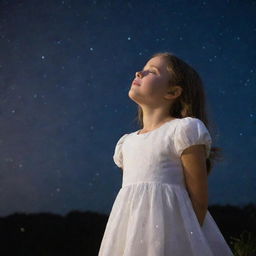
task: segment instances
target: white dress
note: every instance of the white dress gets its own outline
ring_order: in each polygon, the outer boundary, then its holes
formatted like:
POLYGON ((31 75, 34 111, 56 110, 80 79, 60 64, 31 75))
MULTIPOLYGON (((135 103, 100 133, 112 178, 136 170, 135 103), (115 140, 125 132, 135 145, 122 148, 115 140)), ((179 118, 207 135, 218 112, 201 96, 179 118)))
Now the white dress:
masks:
POLYGON ((123 169, 123 175, 122 186, 117 195, 111 210, 100 247, 98 256, 233 256, 232 252, 208 210, 202 227, 200 226, 184 183, 183 171, 180 158, 182 151, 189 146, 196 144, 206 144, 207 157, 209 155, 212 141, 209 131, 201 120, 193 117, 186 117, 169 121, 149 132, 138 134, 138 131, 123 135, 117 142, 113 158, 116 165, 123 169))

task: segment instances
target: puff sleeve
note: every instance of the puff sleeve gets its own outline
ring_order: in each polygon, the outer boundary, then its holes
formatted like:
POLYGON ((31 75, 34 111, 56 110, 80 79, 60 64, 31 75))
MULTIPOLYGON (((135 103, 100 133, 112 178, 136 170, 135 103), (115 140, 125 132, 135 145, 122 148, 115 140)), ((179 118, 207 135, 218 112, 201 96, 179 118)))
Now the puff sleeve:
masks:
POLYGON ((122 149, 122 145, 125 139, 128 134, 124 134, 118 141, 115 147, 113 158, 114 162, 119 168, 123 168, 123 158, 122 149))
POLYGON ((199 119, 198 118, 190 117, 186 117, 181 120, 181 121, 177 127, 174 136, 174 146, 175 150, 179 157, 180 157, 183 151, 187 148, 193 145, 200 144, 204 144, 206 147, 206 153, 207 159, 209 156, 211 147, 212 139, 208 130, 204 123, 199 119))

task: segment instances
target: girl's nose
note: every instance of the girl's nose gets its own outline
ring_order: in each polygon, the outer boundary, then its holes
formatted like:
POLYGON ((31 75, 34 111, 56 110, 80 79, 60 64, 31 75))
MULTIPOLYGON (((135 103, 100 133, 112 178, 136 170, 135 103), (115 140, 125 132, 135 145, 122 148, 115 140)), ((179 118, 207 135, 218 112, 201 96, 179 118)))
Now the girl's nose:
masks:
POLYGON ((137 72, 136 73, 136 77, 140 77, 141 75, 141 71, 137 72))

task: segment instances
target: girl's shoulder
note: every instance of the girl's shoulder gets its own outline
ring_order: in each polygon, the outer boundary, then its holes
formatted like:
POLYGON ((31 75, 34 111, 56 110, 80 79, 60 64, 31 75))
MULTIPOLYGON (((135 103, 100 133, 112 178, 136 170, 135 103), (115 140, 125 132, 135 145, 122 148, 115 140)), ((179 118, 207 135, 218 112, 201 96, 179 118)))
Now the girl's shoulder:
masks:
POLYGON ((200 118, 193 117, 187 116, 189 117, 180 118, 180 125, 188 125, 192 123, 193 124, 199 123, 203 123, 202 120, 198 119, 200 118))
POLYGON ((194 130, 208 130, 206 126, 202 120, 198 118, 194 117, 183 117, 185 118, 180 118, 178 123, 176 127, 177 132, 185 131, 190 132, 194 130))
POLYGON ((178 124, 176 127, 174 135, 174 145, 179 156, 180 156, 184 149, 192 145, 201 144, 205 144, 207 147, 207 156, 209 156, 212 139, 210 133, 208 129, 202 120, 199 119, 194 117, 186 117, 180 119, 178 124))

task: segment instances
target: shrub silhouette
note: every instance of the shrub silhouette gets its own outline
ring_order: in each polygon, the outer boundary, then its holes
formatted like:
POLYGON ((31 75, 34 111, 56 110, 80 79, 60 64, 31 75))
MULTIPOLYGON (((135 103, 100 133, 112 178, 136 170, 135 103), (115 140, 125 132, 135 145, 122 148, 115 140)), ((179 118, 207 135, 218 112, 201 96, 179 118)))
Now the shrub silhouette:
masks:
MULTIPOLYGON (((84 212, 78 211, 71 211, 66 216, 50 213, 39 213, 35 214, 17 213, 4 217, 0 217, 0 236, 1 242, 0 255, 24 255, 28 256, 32 255, 43 256, 62 256, 69 255, 80 256, 84 255, 97 256, 99 248, 107 222, 109 216, 104 214, 88 211, 84 212)), ((242 208, 230 205, 223 206, 217 205, 208 206, 209 210, 227 242, 232 249, 235 256, 255 256, 255 247, 252 246, 255 244, 255 233, 253 233, 256 229, 256 205, 250 204, 242 208), (251 235, 248 234, 250 231, 251 235)))

